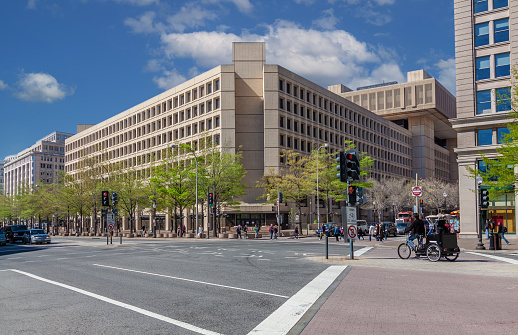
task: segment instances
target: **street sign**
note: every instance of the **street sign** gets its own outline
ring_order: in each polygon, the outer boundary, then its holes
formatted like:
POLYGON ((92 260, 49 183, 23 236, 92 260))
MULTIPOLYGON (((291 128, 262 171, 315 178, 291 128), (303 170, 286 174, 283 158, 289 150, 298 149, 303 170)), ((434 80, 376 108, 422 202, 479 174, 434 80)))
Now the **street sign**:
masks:
POLYGON ((107 224, 109 227, 110 223, 111 225, 115 225, 115 215, 113 213, 109 213, 108 215, 107 213, 107 224))
POLYGON ((415 196, 421 196, 422 194, 422 188, 419 186, 416 186, 412 187, 412 195, 415 196))
POLYGON ((346 221, 348 225, 356 225, 357 222, 356 207, 354 207, 348 206, 350 207, 346 207, 346 221))
POLYGON ((357 227, 354 225, 349 225, 347 231, 348 237, 351 239, 355 239, 357 235, 357 227))
POLYGON ((113 231, 114 229, 114 225, 115 224, 112 223, 108 224, 108 229, 109 231, 113 231))

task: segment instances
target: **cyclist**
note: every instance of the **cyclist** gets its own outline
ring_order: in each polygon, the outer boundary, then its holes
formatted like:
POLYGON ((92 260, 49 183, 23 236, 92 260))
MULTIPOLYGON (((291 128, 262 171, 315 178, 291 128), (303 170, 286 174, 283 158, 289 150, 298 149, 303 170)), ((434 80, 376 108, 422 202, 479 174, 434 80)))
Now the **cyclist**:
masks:
POLYGON ((426 233, 425 225, 423 221, 419 218, 419 214, 418 213, 414 213, 414 217, 415 219, 409 226, 405 228, 404 232, 407 233, 413 231, 410 235, 407 240, 410 247, 414 249, 415 245, 414 246, 413 240, 417 238, 418 240, 418 245, 421 244, 422 239, 423 237, 426 233))

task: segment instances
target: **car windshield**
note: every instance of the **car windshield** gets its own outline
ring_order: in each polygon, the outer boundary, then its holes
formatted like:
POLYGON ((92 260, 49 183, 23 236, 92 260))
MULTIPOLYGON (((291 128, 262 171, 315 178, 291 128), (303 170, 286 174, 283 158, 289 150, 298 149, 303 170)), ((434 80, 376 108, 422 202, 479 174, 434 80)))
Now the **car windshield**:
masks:
POLYGON ((16 225, 11 227, 12 231, 16 231, 27 230, 27 227, 24 225, 16 225))
POLYGON ((402 227, 406 227, 409 225, 406 223, 399 223, 398 222, 397 227, 404 228, 402 227))
POLYGON ((31 234, 45 234, 45 231, 42 229, 33 229, 32 231, 31 229, 31 234))

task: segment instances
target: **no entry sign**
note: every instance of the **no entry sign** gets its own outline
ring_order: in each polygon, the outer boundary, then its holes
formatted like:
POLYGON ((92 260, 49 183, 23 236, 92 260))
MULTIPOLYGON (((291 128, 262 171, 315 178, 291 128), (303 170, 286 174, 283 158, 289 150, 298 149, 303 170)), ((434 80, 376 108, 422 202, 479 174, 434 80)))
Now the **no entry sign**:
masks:
POLYGON ((412 195, 415 196, 421 196, 422 194, 422 188, 419 186, 414 186, 416 187, 412 187, 412 195))
POLYGON ((352 239, 356 238, 357 234, 357 230, 356 226, 352 225, 350 225, 347 230, 348 236, 348 237, 352 239))

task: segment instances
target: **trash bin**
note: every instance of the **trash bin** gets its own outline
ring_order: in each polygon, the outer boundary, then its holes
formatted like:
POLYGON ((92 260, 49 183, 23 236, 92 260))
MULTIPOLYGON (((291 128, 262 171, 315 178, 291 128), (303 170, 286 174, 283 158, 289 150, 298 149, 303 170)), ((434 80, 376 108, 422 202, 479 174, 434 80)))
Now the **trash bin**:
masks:
POLYGON ((490 237, 489 241, 490 243, 489 250, 495 250, 495 235, 494 233, 490 233, 490 237))
POLYGON ((501 236, 500 233, 494 233, 494 243, 495 249, 493 250, 502 250, 501 236))

